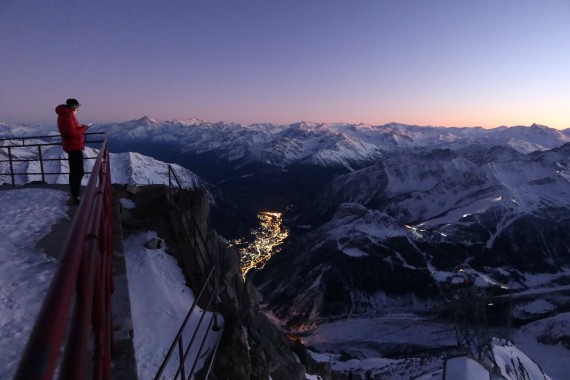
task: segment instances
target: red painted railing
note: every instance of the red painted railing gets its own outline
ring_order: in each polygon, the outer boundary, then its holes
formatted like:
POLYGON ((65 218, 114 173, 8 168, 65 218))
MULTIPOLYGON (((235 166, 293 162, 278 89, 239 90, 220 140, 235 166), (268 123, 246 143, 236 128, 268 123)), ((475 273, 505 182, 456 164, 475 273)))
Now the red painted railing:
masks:
POLYGON ((52 379, 57 369, 60 379, 110 379, 113 339, 112 335, 111 306, 112 280, 111 269, 112 247, 111 194, 110 166, 108 144, 104 142, 94 165, 92 173, 74 219, 62 253, 61 260, 52 280, 15 375, 15 380, 41 379, 52 379), (63 356, 59 351, 63 346, 63 356))

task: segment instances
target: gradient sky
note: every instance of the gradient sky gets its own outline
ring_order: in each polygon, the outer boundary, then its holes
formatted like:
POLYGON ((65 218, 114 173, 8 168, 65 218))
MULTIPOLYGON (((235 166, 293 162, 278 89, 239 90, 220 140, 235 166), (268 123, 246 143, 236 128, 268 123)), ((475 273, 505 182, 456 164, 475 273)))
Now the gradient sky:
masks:
POLYGON ((84 123, 126 121, 147 115, 160 121, 196 117, 211 121, 287 124, 300 121, 367 123, 377 125, 391 122, 424 125, 496 127, 537 123, 560 129, 570 127, 570 0, 458 0, 392 1, 370 0, 135 0, 57 0, 0 0, 0 121, 31 124, 55 123, 54 107, 73 96, 83 103, 77 118, 84 123))

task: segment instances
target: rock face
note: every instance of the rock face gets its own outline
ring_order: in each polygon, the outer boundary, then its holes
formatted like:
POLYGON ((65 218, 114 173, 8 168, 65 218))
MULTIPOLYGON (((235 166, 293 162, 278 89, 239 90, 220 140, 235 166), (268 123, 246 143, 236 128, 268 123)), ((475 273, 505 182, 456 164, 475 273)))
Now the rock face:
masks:
POLYGON ((143 228, 152 228, 165 240, 170 253, 178 259, 187 279, 188 284, 197 294, 203 283, 201 273, 215 265, 215 278, 218 302, 217 309, 224 317, 224 330, 210 379, 252 380, 257 379, 291 380, 304 379, 307 368, 319 372, 324 379, 331 379, 330 366, 314 363, 303 347, 296 342, 286 338, 283 332, 272 323, 260 309, 257 291, 250 282, 244 282, 241 276, 239 259, 236 251, 227 248, 208 224, 209 207, 207 198, 201 190, 185 190, 180 193, 170 194, 164 186, 148 186, 139 189, 135 194, 125 192, 124 196, 130 198, 137 207, 123 211, 123 225, 126 233, 143 228), (182 230, 183 225, 191 225, 192 236, 197 237, 189 243, 185 234, 182 230), (198 245, 208 255, 203 259, 195 249, 198 245), (182 209, 170 205, 170 201, 179 204, 183 199, 185 203, 182 209), (181 209, 188 218, 181 221, 179 213, 181 209))

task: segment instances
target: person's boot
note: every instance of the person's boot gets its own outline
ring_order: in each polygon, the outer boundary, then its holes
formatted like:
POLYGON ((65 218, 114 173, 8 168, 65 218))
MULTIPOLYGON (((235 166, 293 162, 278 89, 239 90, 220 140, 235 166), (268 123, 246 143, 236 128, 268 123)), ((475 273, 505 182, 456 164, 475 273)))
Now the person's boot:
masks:
POLYGON ((68 204, 71 205, 79 205, 80 201, 78 197, 70 196, 67 201, 68 204))

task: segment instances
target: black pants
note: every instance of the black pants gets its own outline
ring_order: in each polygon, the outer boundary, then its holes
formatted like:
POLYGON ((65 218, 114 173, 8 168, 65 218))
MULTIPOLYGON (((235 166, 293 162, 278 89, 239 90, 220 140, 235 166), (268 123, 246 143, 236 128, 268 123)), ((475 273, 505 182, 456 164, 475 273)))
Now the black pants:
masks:
POLYGON ((81 182, 84 175, 83 158, 83 151, 69 151, 68 154, 69 172, 69 183, 71 196, 75 197, 79 197, 81 182))

